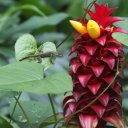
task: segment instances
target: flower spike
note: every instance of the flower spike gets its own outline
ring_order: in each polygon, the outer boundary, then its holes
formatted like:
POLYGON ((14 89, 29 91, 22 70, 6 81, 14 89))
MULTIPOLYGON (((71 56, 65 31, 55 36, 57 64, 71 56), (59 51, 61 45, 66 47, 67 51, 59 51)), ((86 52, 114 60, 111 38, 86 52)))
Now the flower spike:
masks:
POLYGON ((73 27, 73 29, 74 27, 76 31, 77 30, 80 34, 84 34, 87 33, 87 30, 85 26, 83 25, 81 25, 83 24, 77 21, 71 20, 70 19, 70 23, 73 27))
MULTIPOLYGON (((78 21, 70 21, 73 27, 79 32, 75 38, 75 43, 72 47, 71 53, 75 53, 75 57, 71 58, 70 64, 73 68, 68 72, 72 79, 73 88, 71 96, 66 96, 63 103, 64 107, 64 116, 69 118, 65 118, 65 125, 69 125, 73 122, 76 123, 74 127, 83 128, 104 128, 110 123, 113 127, 118 128, 125 128, 122 119, 122 109, 121 105, 122 103, 120 93, 122 92, 121 81, 121 77, 116 75, 119 68, 123 72, 120 68, 123 61, 123 45, 112 37, 112 33, 117 32, 126 32, 120 28, 116 28, 112 23, 119 21, 120 19, 116 17, 110 15, 116 8, 108 8, 108 6, 103 4, 99 5, 94 3, 95 7, 95 12, 89 11, 90 19, 86 19, 85 25, 78 21)), ((82 21, 84 19, 79 19, 82 21)))

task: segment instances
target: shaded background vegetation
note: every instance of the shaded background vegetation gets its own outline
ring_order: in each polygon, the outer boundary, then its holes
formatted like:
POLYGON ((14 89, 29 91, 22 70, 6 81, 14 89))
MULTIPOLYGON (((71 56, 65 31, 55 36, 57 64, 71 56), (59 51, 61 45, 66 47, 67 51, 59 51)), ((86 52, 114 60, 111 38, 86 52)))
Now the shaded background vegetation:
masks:
MULTIPOLYGON (((17 38, 21 35, 25 33, 30 33, 34 35, 39 45, 44 42, 49 41, 55 42, 56 45, 65 39, 72 31, 72 29, 69 24, 68 20, 78 18, 83 16, 83 12, 82 8, 87 6, 91 1, 91 0, 84 2, 84 0, 0 0, 0 66, 6 65, 15 61, 14 49, 14 45, 17 38), (27 6, 29 5, 34 5, 39 9, 46 15, 43 16, 36 12, 34 8, 27 6), (24 5, 28 5, 26 6, 26 7, 24 5)), ((30 111, 28 115, 34 126, 40 122, 49 115, 51 114, 49 110, 51 109, 49 104, 47 101, 47 96, 42 96, 24 93, 21 99, 24 100, 37 100, 41 102, 35 107, 35 112, 33 113, 30 111), (34 114, 40 115, 41 117, 38 121, 34 114), (41 105, 45 103, 45 106, 41 105)), ((69 68, 68 63, 68 53, 71 48, 73 44, 73 39, 71 35, 70 38, 61 45, 57 50, 64 56, 60 58, 57 58, 53 67, 46 72, 47 75, 59 71, 68 71, 69 68)), ((119 7, 113 14, 119 17, 124 17, 128 21, 128 0, 101 0, 105 3, 109 3, 109 7, 119 7)), ((7 94, 0 90, 0 112, 1 114, 0 120, 2 120, 1 118, 5 118, 5 114, 9 119, 9 113, 12 109, 13 105, 9 105, 13 100, 9 98, 6 98, 7 94)), ((123 104, 125 115, 128 118, 128 91, 127 93, 128 87, 128 71, 126 68, 124 71, 125 77, 123 80, 124 93, 123 94, 123 104)), ((14 116, 14 120, 18 121, 18 124, 23 127, 26 127, 25 122, 25 118, 19 115, 23 113, 19 111, 21 110, 17 110, 14 116)), ((54 95, 53 97, 57 110, 61 112, 62 110, 61 105, 63 97, 63 93, 59 95, 54 95)), ((128 31, 128 24, 122 23, 116 24, 122 27, 128 31)), ((31 107, 32 103, 27 103, 27 107, 26 110, 31 107)), ((124 48, 126 54, 127 52, 127 48, 124 48)), ((19 127, 14 124, 15 128, 19 127)), ((26 105, 26 102, 22 103, 26 105)), ((100 2, 100 0, 96 2, 100 2)), ((126 61, 128 60, 126 57, 126 61)), ((2 127, 5 128, 7 127, 2 127)))

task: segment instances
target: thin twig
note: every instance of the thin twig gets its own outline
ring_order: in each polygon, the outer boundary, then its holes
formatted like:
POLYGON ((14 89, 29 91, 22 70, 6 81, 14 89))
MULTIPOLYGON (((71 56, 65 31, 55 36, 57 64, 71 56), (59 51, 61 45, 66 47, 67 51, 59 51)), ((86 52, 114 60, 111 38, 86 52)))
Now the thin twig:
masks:
POLYGON ((28 128, 32 128, 32 126, 26 113, 19 101, 17 97, 14 97, 16 101, 21 109, 26 119, 28 124, 28 128))
POLYGON ((83 18, 85 21, 86 17, 86 16, 88 12, 92 7, 97 0, 93 0, 88 6, 84 14, 83 18))
MULTIPOLYGON (((18 103, 17 101, 16 101, 13 109, 9 123, 11 124, 12 118, 14 114, 16 107, 18 103)), ((22 93, 23 92, 19 92, 19 94, 17 98, 17 100, 19 100, 22 93)))
POLYGON ((48 96, 52 109, 54 117, 55 123, 57 121, 57 117, 54 105, 52 99, 51 95, 49 93, 48 96))
POLYGON ((48 52, 44 53, 42 52, 40 53, 35 55, 31 55, 23 58, 19 60, 22 61, 26 59, 33 58, 41 57, 42 58, 54 56, 62 56, 57 52, 48 52))
POLYGON ((59 44, 55 47, 58 48, 72 35, 72 31, 71 33, 69 33, 65 39, 59 44))
MULTIPOLYGON (((38 127, 38 128, 42 128, 42 126, 46 121, 47 123, 47 119, 48 120, 54 116, 54 115, 55 114, 51 115, 44 119, 42 123, 41 121, 41 123, 38 127)), ((63 116, 63 113, 61 112, 57 113, 55 113, 56 116, 60 115, 63 116)), ((54 121, 54 125, 56 122, 57 121, 54 121)), ((63 121, 62 120, 62 122, 63 122, 63 121)))

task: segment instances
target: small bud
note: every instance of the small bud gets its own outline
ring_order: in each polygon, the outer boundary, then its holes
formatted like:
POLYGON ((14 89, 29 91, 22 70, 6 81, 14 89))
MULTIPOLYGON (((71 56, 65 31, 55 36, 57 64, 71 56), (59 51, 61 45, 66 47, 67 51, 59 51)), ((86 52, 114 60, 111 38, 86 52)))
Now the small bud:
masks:
POLYGON ((70 22, 74 29, 78 31, 80 34, 84 34, 87 33, 87 30, 85 26, 83 25, 81 25, 83 24, 77 21, 70 20, 70 22))
POLYGON ((90 36, 90 37, 94 39, 99 37, 100 35, 100 28, 98 24, 93 20, 89 20, 87 24, 87 29, 88 33, 90 36))

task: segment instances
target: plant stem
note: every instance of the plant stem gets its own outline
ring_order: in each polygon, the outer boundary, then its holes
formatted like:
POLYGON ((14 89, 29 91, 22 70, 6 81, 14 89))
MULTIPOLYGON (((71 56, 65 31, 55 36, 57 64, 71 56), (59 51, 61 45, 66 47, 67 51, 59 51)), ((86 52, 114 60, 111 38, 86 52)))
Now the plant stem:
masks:
POLYGON ((45 52, 47 53, 40 52, 39 54, 33 55, 28 56, 21 59, 18 61, 22 61, 26 59, 32 58, 36 58, 41 57, 42 58, 54 56, 62 56, 57 52, 45 52))
POLYGON ((88 12, 89 10, 90 12, 90 10, 94 4, 97 0, 93 0, 88 6, 83 16, 83 19, 86 20, 86 16, 88 12))
POLYGON ((28 124, 28 128, 32 128, 32 126, 26 113, 19 101, 17 97, 14 97, 16 101, 21 109, 26 119, 28 124))
MULTIPOLYGON (((48 125, 51 125, 56 123, 56 121, 50 121, 48 119, 54 116, 54 115, 47 117, 43 122, 41 122, 41 124, 37 128, 44 128, 44 126, 48 126, 48 125), (46 125, 44 125, 46 123, 46 125), (48 123, 48 124, 47 124, 48 123)), ((56 113, 57 116, 59 113, 56 113)), ((63 121, 61 123, 64 123, 63 121)), ((61 113, 62 114, 62 113, 61 113)))
POLYGON ((55 47, 58 48, 72 35, 72 31, 71 33, 69 33, 65 39, 59 44, 55 47))
POLYGON ((19 102, 16 102, 19 101, 20 97, 22 93, 23 92, 19 92, 18 98, 17 96, 17 101, 15 102, 15 103, 11 116, 9 123, 11 124, 12 118, 14 114, 16 107, 18 103, 19 102))
POLYGON ((55 122, 57 122, 57 117, 54 105, 50 94, 48 94, 48 96, 52 109, 54 117, 55 122))

